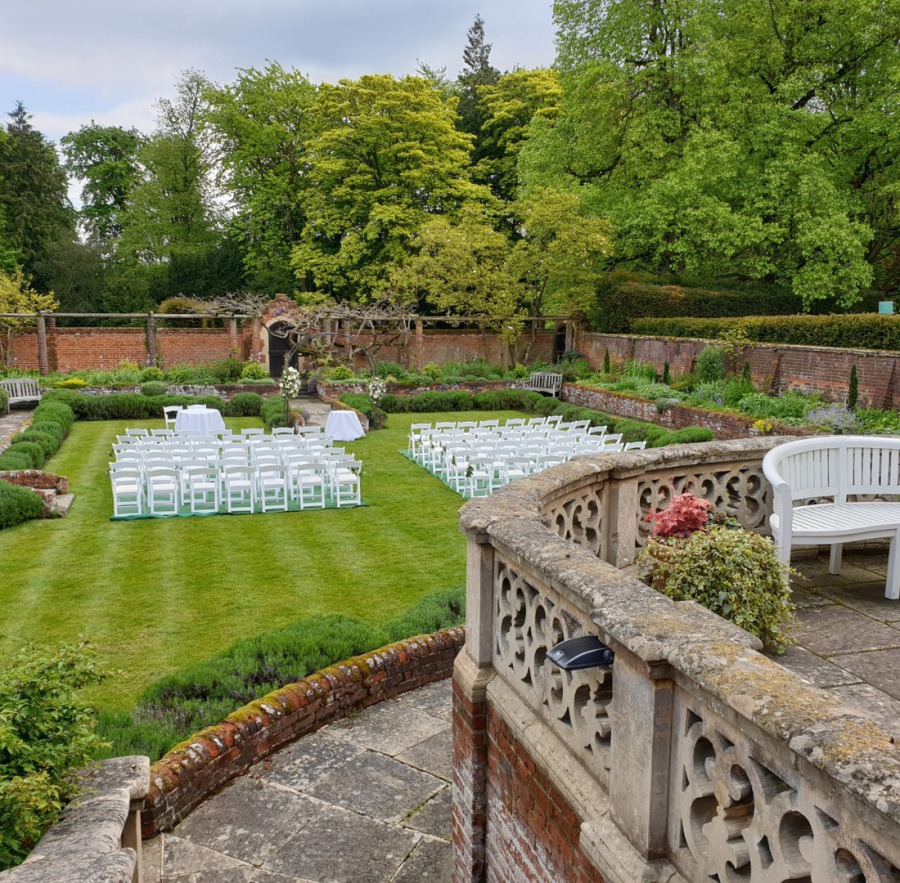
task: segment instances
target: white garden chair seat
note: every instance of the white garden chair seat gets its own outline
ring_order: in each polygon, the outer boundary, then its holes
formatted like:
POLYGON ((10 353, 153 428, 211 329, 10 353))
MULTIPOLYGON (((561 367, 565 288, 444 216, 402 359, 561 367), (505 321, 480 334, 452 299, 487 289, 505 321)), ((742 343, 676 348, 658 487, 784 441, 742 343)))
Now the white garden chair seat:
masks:
POLYGON ((144 501, 143 478, 141 471, 137 468, 121 467, 110 472, 112 488, 114 512, 114 517, 122 517, 130 515, 139 515, 143 514, 144 501))
POLYGON ((180 490, 180 481, 178 471, 173 468, 148 466, 146 473, 147 491, 149 510, 152 515, 177 515, 179 510, 180 490))

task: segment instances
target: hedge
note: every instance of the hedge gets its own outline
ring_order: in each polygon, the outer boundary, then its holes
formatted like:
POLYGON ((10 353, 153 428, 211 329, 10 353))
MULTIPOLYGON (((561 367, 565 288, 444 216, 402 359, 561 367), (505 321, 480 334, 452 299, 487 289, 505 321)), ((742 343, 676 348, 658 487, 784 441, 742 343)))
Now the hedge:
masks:
POLYGON ((5 415, 8 407, 9 399, 8 395, 6 391, 3 387, 0 387, 0 416, 5 415))
POLYGON ((75 417, 72 408, 60 401, 53 401, 45 398, 33 413, 33 419, 35 424, 42 422, 54 422, 61 426, 63 430, 64 436, 68 434, 74 422, 75 417))
POLYGON ((284 404, 284 399, 280 396, 274 396, 264 399, 260 411, 260 416, 263 422, 270 428, 293 425, 293 417, 289 415, 285 417, 284 404))
POLYGON ((41 517, 43 504, 39 496, 28 489, 0 480, 0 529, 4 529, 26 521, 41 517))
POLYGON ((21 441, 17 440, 8 447, 4 454, 19 454, 26 458, 28 462, 27 469, 38 469, 42 468, 46 458, 42 445, 36 442, 24 440, 21 441))
POLYGON ((122 393, 98 396, 86 395, 75 391, 55 389, 47 392, 43 398, 55 404, 60 402, 69 406, 72 410, 76 419, 89 421, 112 420, 136 420, 162 418, 164 405, 179 405, 202 404, 223 412, 225 406, 223 400, 217 396, 196 397, 171 395, 153 396, 131 393, 122 393))
POLYGON ((224 416, 235 417, 259 416, 264 402, 263 397, 255 393, 237 393, 225 405, 224 412, 224 416))
POLYGON ((633 322, 633 331, 638 334, 671 337, 687 337, 711 339, 721 338, 726 331, 732 334, 739 331, 749 340, 757 342, 829 347, 886 350, 900 350, 900 316, 865 314, 817 316, 808 315, 750 316, 738 319, 668 318, 643 318, 633 322))

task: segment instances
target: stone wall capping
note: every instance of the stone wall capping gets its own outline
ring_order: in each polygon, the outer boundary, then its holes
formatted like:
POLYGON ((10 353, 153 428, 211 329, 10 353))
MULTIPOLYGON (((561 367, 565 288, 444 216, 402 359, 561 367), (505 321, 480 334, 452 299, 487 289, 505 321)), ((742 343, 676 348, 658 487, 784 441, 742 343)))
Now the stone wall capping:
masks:
POLYGON ((831 881, 841 874, 886 883, 900 873, 900 758, 890 733, 762 654, 759 640, 693 602, 673 602, 624 571, 647 540, 646 514, 685 490, 695 490, 749 529, 764 533, 771 504, 760 466, 765 452, 786 439, 767 437, 685 445, 602 458, 586 455, 465 505, 460 524, 468 537, 467 624, 473 641, 457 659, 454 695, 455 752, 459 799, 454 802, 455 879, 511 878, 520 875, 583 881, 596 879, 583 861, 606 881, 716 879, 785 880, 831 881), (565 673, 546 661, 547 650, 561 639, 594 633, 617 653, 612 667, 565 673), (573 856, 565 845, 569 821, 548 825, 548 811, 567 816, 572 810, 581 827, 580 852, 573 856), (601 790, 609 812, 596 812, 602 802, 585 798, 586 790, 601 790), (518 855, 515 843, 530 844, 518 855))

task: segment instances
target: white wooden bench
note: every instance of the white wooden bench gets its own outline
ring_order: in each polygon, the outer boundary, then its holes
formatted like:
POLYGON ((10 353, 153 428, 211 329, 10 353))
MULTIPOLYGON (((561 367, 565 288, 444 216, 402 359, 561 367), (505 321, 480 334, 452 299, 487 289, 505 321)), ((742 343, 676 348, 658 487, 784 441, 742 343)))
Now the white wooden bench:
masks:
POLYGON ((549 372, 537 372, 531 374, 526 382, 523 386, 523 389, 543 393, 547 393, 557 398, 562 388, 563 378, 561 374, 549 372))
POLYGON ((792 545, 831 545, 829 573, 839 574, 843 542, 890 538, 890 548, 885 598, 900 599, 900 563, 897 558, 900 545, 900 503, 883 500, 900 495, 900 439, 862 436, 832 436, 803 439, 780 445, 768 452, 763 461, 763 472, 775 492, 770 525, 782 561, 789 562, 792 545))
POLYGON ((0 387, 5 390, 9 398, 7 408, 7 413, 11 405, 26 402, 39 402, 42 394, 37 381, 29 378, 14 378, 10 379, 0 380, 0 387))

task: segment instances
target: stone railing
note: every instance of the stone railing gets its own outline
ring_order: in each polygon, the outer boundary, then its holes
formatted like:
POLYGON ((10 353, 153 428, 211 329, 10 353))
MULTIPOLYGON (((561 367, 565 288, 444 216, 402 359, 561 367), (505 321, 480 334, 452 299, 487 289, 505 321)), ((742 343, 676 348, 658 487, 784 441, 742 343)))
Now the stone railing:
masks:
POLYGON ((627 881, 892 881, 900 878, 900 763, 891 737, 878 726, 761 654, 758 640, 691 602, 674 603, 614 566, 631 563, 645 536, 644 514, 687 486, 737 517, 747 528, 762 529, 770 504, 761 473, 761 458, 777 439, 747 439, 575 460, 465 505, 461 522, 468 539, 467 644, 456 662, 454 844, 456 881, 514 872, 541 879, 627 881), (616 653, 612 668, 565 673, 547 660, 547 651, 561 639, 594 633, 616 653), (516 757, 527 756, 546 780, 538 796, 516 776, 516 757), (579 855, 571 856, 551 819, 573 814, 568 834, 579 841, 579 855), (553 813, 528 808, 549 797, 553 813))
POLYGON ((95 764, 83 771, 79 777, 78 794, 62 812, 59 821, 51 827, 20 866, 0 873, 0 881, 10 883, 142 883, 140 812, 150 783, 149 759, 145 757, 120 757, 95 764))

